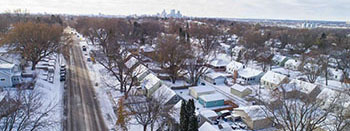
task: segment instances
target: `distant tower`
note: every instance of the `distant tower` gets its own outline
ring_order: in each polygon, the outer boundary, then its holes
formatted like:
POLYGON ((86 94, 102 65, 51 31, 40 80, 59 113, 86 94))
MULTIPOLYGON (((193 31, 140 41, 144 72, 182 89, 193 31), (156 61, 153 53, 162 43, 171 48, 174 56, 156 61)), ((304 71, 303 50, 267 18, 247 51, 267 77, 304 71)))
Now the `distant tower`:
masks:
POLYGON ((176 15, 176 17, 181 18, 182 16, 182 15, 179 10, 176 15))
POLYGON ((167 13, 166 13, 165 9, 164 9, 161 14, 161 17, 165 17, 163 18, 167 17, 167 13))

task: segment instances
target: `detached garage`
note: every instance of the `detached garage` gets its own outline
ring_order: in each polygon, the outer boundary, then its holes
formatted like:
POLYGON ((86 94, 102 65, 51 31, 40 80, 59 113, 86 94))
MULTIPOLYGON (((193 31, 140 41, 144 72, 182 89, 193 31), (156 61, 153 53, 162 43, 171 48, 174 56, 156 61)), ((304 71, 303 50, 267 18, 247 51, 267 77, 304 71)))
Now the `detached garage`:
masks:
POLYGON ((189 94, 195 98, 198 99, 198 97, 202 95, 213 94, 216 92, 214 88, 209 86, 197 86, 193 87, 190 87, 189 90, 189 94))
POLYGON ((199 96, 199 103, 203 105, 203 106, 207 108, 210 107, 223 106, 224 104, 225 97, 222 95, 218 93, 214 93, 216 94, 203 95, 199 96))

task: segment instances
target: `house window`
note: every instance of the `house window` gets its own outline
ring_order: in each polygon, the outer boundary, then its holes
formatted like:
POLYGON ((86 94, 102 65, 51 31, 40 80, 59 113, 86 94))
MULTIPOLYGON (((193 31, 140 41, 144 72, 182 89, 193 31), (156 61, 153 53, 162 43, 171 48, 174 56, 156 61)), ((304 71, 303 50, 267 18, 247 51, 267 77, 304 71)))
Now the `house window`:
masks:
POLYGON ((3 78, 1 78, 0 81, 5 81, 5 79, 3 78))

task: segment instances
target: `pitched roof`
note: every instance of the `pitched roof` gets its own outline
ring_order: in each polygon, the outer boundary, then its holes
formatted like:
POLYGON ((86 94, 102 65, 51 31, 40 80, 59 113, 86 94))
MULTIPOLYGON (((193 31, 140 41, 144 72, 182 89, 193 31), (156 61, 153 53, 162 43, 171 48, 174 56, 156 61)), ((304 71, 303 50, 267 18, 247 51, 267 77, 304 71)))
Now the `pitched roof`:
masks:
POLYGON ((280 82, 287 78, 287 76, 277 73, 276 73, 272 71, 269 71, 260 79, 266 81, 270 83, 276 84, 280 84, 280 82))
POLYGON ((273 115, 270 113, 268 113, 267 108, 265 106, 259 105, 253 105, 251 106, 245 106, 237 108, 236 110, 241 110, 245 112, 252 120, 259 120, 267 118, 267 117, 271 117, 273 115))
POLYGON ((296 90, 297 90, 306 94, 308 94, 312 92, 317 86, 318 85, 307 82, 295 79, 292 80, 292 81, 285 85, 287 86, 284 87, 287 92, 289 91, 296 90))
POLYGON ((163 85, 152 94, 152 96, 156 98, 158 97, 159 98, 160 96, 160 99, 165 99, 163 100, 161 101, 165 103, 162 104, 165 104, 172 98, 176 95, 175 91, 174 91, 170 88, 167 86, 163 84, 163 85))
POLYGON ((262 72, 262 71, 251 68, 247 68, 240 70, 238 73, 239 75, 243 77, 248 78, 254 77, 259 75, 264 72, 262 72))
POLYGON ((150 74, 146 76, 143 80, 141 85, 143 85, 146 89, 150 89, 159 82, 160 82, 160 80, 157 76, 152 73, 150 73, 150 74))
POLYGON ((207 122, 204 123, 204 125, 203 123, 201 127, 199 127, 198 131, 220 131, 214 127, 212 126, 214 125, 212 125, 207 122))

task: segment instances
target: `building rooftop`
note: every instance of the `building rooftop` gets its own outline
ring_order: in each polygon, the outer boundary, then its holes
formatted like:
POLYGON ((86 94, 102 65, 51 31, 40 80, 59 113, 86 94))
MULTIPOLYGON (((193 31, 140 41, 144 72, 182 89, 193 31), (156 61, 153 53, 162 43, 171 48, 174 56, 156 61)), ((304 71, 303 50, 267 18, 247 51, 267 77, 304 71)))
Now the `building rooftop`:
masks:
POLYGON ((261 79, 270 83, 277 84, 278 84, 286 78, 287 78, 287 76, 277 73, 276 73, 272 71, 268 71, 261 79))
POLYGON ((242 77, 249 78, 257 76, 261 74, 262 73, 264 73, 262 71, 251 68, 246 68, 241 70, 237 73, 242 77))
POLYGON ((224 100, 225 98, 223 95, 218 93, 214 93, 214 94, 203 95, 199 96, 199 98, 205 101, 213 101, 224 100))
POLYGON ((217 91, 212 87, 208 86, 194 86, 196 87, 192 87, 188 88, 191 89, 198 93, 207 92, 217 91))

